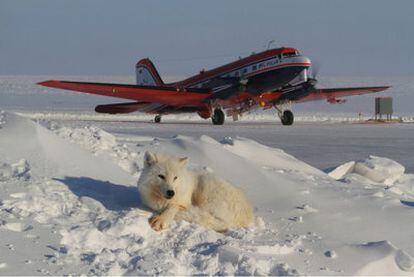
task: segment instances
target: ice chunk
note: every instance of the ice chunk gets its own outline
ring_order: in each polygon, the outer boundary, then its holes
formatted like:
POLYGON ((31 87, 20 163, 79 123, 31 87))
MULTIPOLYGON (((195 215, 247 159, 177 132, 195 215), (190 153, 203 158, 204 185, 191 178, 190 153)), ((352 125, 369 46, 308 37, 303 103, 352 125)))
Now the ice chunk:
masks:
POLYGON ((356 162, 352 161, 341 165, 336 168, 327 175, 337 180, 351 178, 351 174, 355 174, 366 179, 371 182, 380 183, 390 186, 394 184, 397 180, 403 176, 405 169, 406 168, 397 162, 387 158, 374 156, 370 156, 368 159, 361 161, 356 162))
POLYGON ((364 161, 360 161, 355 164, 354 172, 367 178, 375 182, 382 183, 387 182, 388 185, 392 184, 396 180, 404 174, 405 167, 397 162, 387 158, 380 157, 374 156, 370 156, 370 158, 364 161))
POLYGON ((355 165, 355 161, 351 161, 337 167, 329 173, 327 174, 331 177, 336 180, 343 179, 346 174, 351 173, 354 169, 355 165))

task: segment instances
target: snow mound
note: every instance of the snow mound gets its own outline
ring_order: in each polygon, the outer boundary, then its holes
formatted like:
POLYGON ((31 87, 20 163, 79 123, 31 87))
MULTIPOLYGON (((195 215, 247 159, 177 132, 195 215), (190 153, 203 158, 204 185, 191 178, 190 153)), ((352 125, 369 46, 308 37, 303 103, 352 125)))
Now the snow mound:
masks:
POLYGON ((361 162, 357 162, 355 165, 354 172, 371 180, 375 182, 382 183, 388 185, 392 184, 399 178, 404 174, 405 168, 400 164, 390 159, 374 156, 370 156, 370 158, 366 160, 361 162))
POLYGON ((98 128, 93 126, 89 126, 81 128, 74 128, 62 127, 58 129, 56 125, 52 125, 52 130, 54 130, 57 135, 65 139, 67 139, 75 143, 79 144, 92 151, 97 152, 110 149, 116 145, 116 138, 112 135, 98 128))
POLYGON ((95 126, 88 126, 81 128, 72 128, 61 126, 54 122, 46 122, 46 127, 62 138, 76 144, 98 156, 107 159, 109 158, 118 163, 120 167, 129 173, 138 176, 140 168, 137 162, 140 153, 129 151, 128 148, 124 145, 119 144, 114 136, 95 126))
POLYGON ((329 176, 337 180, 345 178, 347 174, 351 174, 352 173, 357 174, 367 179, 377 183, 381 183, 387 185, 391 185, 403 175, 406 168, 397 162, 387 158, 374 156, 370 156, 369 158, 363 161, 351 161, 339 166, 329 173, 329 176))
MULTIPOLYGON (((277 272, 287 274, 298 272, 285 263, 268 258, 276 253, 283 254, 296 251, 296 243, 275 240, 275 235, 259 218, 257 229, 236 231, 223 235, 201 227, 183 222, 179 222, 172 226, 171 230, 158 234, 149 227, 148 220, 152 213, 141 207, 135 186, 129 187, 117 183, 132 184, 137 181, 118 166, 123 155, 116 155, 119 145, 102 131, 95 128, 76 129, 53 127, 49 126, 49 130, 31 121, 15 115, 6 113, 3 131, 0 141, 0 146, 13 142, 24 146, 12 149, 0 147, 0 154, 12 158, 18 155, 24 155, 32 166, 30 170, 32 177, 27 185, 8 179, 4 187, 14 192, 2 199, 0 212, 11 219, 3 222, 1 229, 17 232, 32 232, 30 225, 23 222, 14 222, 13 219, 32 219, 45 226, 59 226, 58 231, 63 247, 56 247, 56 253, 49 259, 64 264, 73 263, 81 265, 84 271, 78 273, 119 275, 126 274, 172 274, 177 275, 188 274, 271 274, 277 272), (220 262, 223 257, 223 250, 234 258, 231 262, 220 262), (259 244, 255 243, 259 239, 264 241, 259 244), (15 191, 20 185, 21 190, 15 191), (267 241, 272 242, 269 247, 267 241)), ((171 148, 184 147, 195 148, 193 152, 223 151, 223 145, 208 137, 198 139, 177 137, 170 140, 162 141, 155 139, 144 146, 141 152, 148 148, 157 148, 163 145, 171 148), (200 148, 195 146, 201 142, 200 148)), ((5 168, 14 170, 16 176, 24 172, 20 169, 25 162, 9 164, 5 168)), ((194 157, 197 166, 201 166, 202 162, 194 157)), ((125 147, 126 153, 137 153, 125 147)), ((240 159, 234 156, 235 161, 240 159)))

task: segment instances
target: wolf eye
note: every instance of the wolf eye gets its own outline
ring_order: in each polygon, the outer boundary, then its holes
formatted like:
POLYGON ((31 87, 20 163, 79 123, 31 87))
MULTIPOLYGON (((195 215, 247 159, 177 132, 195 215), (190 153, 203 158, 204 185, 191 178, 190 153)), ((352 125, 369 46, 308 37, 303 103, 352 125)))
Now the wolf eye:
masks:
POLYGON ((161 174, 160 174, 157 176, 163 180, 165 180, 165 176, 161 174))
POLYGON ((174 181, 177 180, 178 177, 176 175, 174 178, 174 181))

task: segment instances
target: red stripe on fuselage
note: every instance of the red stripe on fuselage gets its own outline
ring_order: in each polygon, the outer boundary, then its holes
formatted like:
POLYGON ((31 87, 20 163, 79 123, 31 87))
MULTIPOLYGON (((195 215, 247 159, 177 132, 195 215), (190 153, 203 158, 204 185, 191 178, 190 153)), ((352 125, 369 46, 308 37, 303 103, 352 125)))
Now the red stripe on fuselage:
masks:
POLYGON ((175 83, 167 84, 169 86, 179 86, 186 87, 209 79, 223 74, 246 66, 250 64, 259 62, 270 59, 284 53, 288 52, 297 51, 296 49, 292 48, 280 48, 278 49, 273 49, 264 51, 239 60, 225 65, 211 70, 205 71, 204 72, 181 81, 175 83))

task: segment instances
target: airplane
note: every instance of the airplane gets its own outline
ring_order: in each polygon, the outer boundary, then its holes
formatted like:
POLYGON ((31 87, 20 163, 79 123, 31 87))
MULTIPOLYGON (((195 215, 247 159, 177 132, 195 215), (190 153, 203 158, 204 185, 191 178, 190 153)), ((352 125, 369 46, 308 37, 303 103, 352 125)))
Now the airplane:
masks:
POLYGON ((225 122, 225 113, 237 121, 242 114, 258 108, 266 109, 275 108, 283 125, 292 125, 294 121, 294 115, 289 108, 292 103, 296 103, 319 100, 327 100, 330 104, 343 103, 347 100, 342 97, 383 91, 391 87, 387 86, 341 88, 316 88, 317 80, 311 73, 311 60, 303 55, 295 48, 284 47, 269 49, 249 56, 210 70, 201 70, 198 74, 178 82, 164 83, 150 58, 141 59, 136 65, 136 84, 99 83, 57 80, 49 80, 38 83, 38 85, 54 88, 107 96, 132 100, 131 102, 99 105, 94 108, 97 113, 119 114, 139 111, 146 113, 155 114, 154 122, 161 123, 161 115, 181 113, 196 113, 203 119, 211 118, 213 125, 221 125, 225 122))

